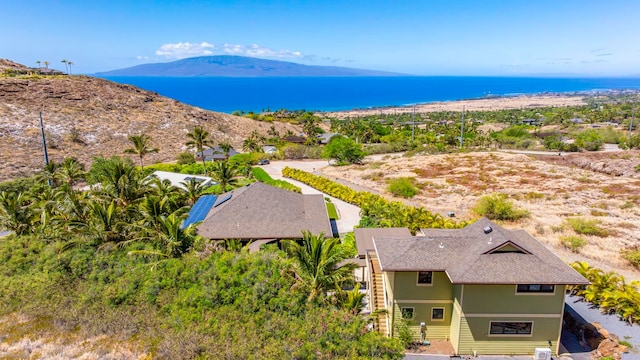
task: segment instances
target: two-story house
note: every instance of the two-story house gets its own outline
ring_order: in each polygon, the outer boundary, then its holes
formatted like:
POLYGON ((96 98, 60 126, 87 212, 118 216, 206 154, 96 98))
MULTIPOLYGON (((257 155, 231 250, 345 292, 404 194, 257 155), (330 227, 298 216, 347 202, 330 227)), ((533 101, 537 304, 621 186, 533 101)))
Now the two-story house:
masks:
POLYGON ((386 236, 383 230, 380 237, 373 230, 366 233, 372 237, 373 249, 367 252, 366 261, 369 271, 369 295, 373 310, 386 309, 387 315, 381 318, 378 329, 389 336, 397 335, 397 323, 406 322, 416 340, 444 339, 450 341, 456 354, 533 354, 535 348, 551 348, 557 355, 564 311, 565 289, 567 285, 584 284, 589 282, 550 251, 545 246, 523 230, 507 230, 484 218, 462 229, 423 229, 421 236, 386 236))

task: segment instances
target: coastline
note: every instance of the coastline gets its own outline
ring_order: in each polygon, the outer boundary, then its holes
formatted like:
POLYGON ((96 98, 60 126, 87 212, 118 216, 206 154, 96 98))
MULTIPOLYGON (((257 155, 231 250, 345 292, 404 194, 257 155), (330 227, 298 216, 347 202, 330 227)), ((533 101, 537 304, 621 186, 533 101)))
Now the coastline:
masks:
MULTIPOLYGON (((415 109, 416 113, 425 113, 447 111, 461 112, 463 108, 467 111, 490 111, 529 108, 556 107, 578 106, 587 105, 584 99, 587 94, 573 94, 540 94, 508 96, 436 102, 424 103, 415 105, 415 109)), ((407 105, 403 106, 398 106, 378 107, 363 109, 355 109, 343 111, 323 112, 318 113, 330 118, 339 118, 376 115, 407 113, 413 113, 413 105, 407 105)))

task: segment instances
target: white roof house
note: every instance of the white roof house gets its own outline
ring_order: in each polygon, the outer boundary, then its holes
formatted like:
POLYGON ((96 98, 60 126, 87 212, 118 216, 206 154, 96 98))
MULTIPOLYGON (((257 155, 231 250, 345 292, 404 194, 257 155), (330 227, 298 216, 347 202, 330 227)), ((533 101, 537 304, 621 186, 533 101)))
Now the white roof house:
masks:
POLYGON ((156 171, 146 178, 148 179, 157 178, 161 180, 169 180, 172 186, 181 188, 185 188, 181 183, 186 182, 193 178, 204 186, 210 186, 216 183, 209 177, 198 175, 186 174, 170 172, 162 171, 156 171))

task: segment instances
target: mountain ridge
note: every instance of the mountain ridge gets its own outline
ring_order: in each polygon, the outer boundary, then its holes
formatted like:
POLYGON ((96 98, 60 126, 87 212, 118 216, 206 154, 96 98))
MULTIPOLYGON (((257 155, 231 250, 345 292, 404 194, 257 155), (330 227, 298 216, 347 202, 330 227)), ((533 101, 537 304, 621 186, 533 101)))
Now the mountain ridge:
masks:
POLYGON ((224 55, 217 56, 203 56, 183 59, 165 63, 156 63, 144 64, 126 68, 96 73, 95 75, 100 77, 117 76, 183 76, 187 77, 208 76, 231 77, 243 77, 310 76, 408 76, 403 74, 382 71, 330 66, 315 66, 283 61, 271 60, 248 57, 224 55))
POLYGON ((120 84, 104 79, 80 75, 65 76, 0 76, 0 160, 0 181, 34 174, 43 168, 43 160, 39 119, 42 112, 50 159, 60 163, 66 157, 75 157, 85 165, 89 165, 95 157, 126 156, 123 151, 133 146, 126 137, 143 133, 151 137, 153 145, 161 150, 157 153, 149 154, 145 159, 145 163, 174 161, 179 153, 190 150, 184 145, 188 139, 185 134, 200 125, 211 134, 210 139, 216 144, 227 141, 240 150, 243 142, 254 130, 264 135, 272 125, 282 134, 289 130, 299 133, 299 127, 279 122, 269 123, 202 109, 129 85, 120 84))

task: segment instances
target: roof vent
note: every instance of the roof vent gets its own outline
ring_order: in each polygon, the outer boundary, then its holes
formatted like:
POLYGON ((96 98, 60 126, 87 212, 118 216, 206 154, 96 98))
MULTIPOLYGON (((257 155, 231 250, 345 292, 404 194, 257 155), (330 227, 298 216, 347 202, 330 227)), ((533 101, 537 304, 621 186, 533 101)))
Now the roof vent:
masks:
POLYGON ((491 233, 493 230, 491 226, 487 226, 483 228, 484 233, 487 234, 491 233))
POLYGON ((440 242, 439 247, 441 249, 445 248, 444 247, 444 246, 443 242, 440 242))
POLYGON ((490 237, 488 243, 488 244, 492 244, 493 242, 492 237, 490 237))

